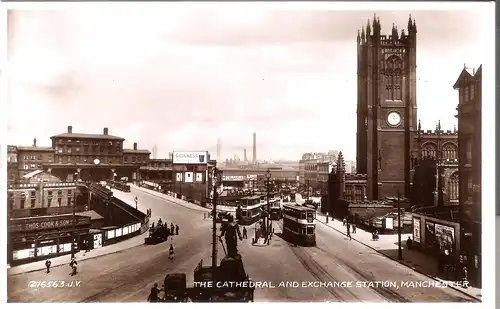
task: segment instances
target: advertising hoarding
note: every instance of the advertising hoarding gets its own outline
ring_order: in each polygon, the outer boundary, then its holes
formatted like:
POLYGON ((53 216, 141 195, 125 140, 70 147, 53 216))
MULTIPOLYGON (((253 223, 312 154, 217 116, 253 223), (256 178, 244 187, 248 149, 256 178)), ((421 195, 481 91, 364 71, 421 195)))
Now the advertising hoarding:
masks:
POLYGON ((421 239, 420 235, 421 231, 421 219, 419 218, 415 218, 414 216, 413 221, 413 241, 418 242, 416 243, 421 243, 421 239))
POLYGON ((186 183, 193 183, 194 181, 194 179, 193 172, 185 172, 184 177, 186 183))
POLYGON ((222 176, 222 180, 225 181, 244 181, 245 177, 243 176, 222 176))
POLYGON ((454 250, 454 245, 455 239, 454 235, 455 231, 453 227, 443 225, 435 223, 435 236, 437 243, 439 246, 440 251, 444 252, 445 249, 447 249, 451 252, 455 251, 454 250))
POLYGON ((203 173, 196 173, 196 182, 203 182, 203 173))
POLYGON ((208 152, 206 151, 176 151, 174 152, 173 153, 173 164, 207 164, 208 162, 208 152))
POLYGON ((435 247, 436 240, 435 231, 435 226, 434 222, 426 221, 425 228, 425 240, 426 248, 430 249, 434 249, 435 247))

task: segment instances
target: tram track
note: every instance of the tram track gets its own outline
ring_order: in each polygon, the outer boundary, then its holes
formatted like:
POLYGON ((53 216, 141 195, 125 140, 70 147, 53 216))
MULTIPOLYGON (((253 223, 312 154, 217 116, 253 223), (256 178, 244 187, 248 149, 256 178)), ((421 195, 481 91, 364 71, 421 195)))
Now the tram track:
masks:
MULTIPOLYGON (((328 272, 325 268, 315 261, 313 256, 303 247, 291 245, 288 243, 291 250, 294 255, 302 266, 316 279, 320 282, 337 282, 339 281, 328 272)), ((340 301, 350 301, 355 302, 360 300, 354 293, 347 288, 321 287, 324 289, 330 294, 340 301)), ((283 230, 283 226, 282 222, 278 222, 278 225, 282 231, 283 230)))
MULTIPOLYGON (((151 282, 151 278, 161 275, 165 275, 188 262, 189 258, 193 256, 193 248, 200 248, 204 242, 200 240, 178 246, 176 250, 176 258, 172 261, 168 261, 168 252, 165 250, 154 257, 154 259, 148 261, 146 267, 140 267, 143 265, 131 264, 116 269, 112 276, 114 280, 123 281, 123 282, 117 285, 105 288, 100 291, 89 296, 79 301, 83 303, 99 301, 113 293, 127 287, 127 290, 132 289, 132 290, 144 287, 147 284, 151 282), (130 276, 136 272, 137 276, 130 276), (176 261, 180 261, 180 263, 175 263, 176 261)), ((109 276, 109 274, 108 274, 99 277, 109 276)), ((95 280, 100 281, 98 276, 95 280)), ((107 281, 103 278, 103 282, 107 281)))
MULTIPOLYGON (((320 251, 333 259, 339 260, 341 263, 338 264, 338 266, 343 268, 352 273, 356 275, 360 281, 371 282, 377 281, 377 279, 373 276, 365 274, 360 271, 350 263, 326 250, 320 247, 315 247, 320 251)), ((391 289, 386 287, 376 286, 369 286, 368 288, 385 299, 398 302, 411 302, 391 289)))

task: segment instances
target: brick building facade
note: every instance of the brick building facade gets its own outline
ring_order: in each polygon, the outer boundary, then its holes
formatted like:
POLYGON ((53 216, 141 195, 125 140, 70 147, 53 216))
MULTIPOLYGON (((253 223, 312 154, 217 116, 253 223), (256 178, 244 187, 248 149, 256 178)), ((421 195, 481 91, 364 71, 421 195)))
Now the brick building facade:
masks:
POLYGON ((482 65, 476 70, 464 68, 454 86, 454 89, 458 90, 459 97, 457 111, 458 124, 459 162, 460 188, 460 196, 459 200, 460 210, 461 240, 461 257, 465 260, 471 275, 471 279, 481 285, 481 230, 482 226, 481 221, 482 215, 481 192, 481 155, 482 143, 481 118, 482 114, 481 110, 482 102, 482 65))
POLYGON ((416 49, 417 29, 415 21, 409 16, 407 34, 404 29, 400 32, 393 26, 391 35, 382 35, 380 20, 374 16, 373 24, 368 23, 358 35, 358 89, 357 120, 357 173, 367 174, 367 195, 369 200, 376 200, 383 199, 388 196, 396 196, 398 192, 404 196, 409 196, 411 177, 411 168, 410 155, 417 129, 416 78, 416 49))

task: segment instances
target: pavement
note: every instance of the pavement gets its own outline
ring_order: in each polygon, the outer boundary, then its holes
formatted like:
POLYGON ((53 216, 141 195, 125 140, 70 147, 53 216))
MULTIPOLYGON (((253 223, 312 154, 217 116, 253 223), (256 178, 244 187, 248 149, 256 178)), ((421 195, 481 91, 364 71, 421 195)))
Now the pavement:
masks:
MULTIPOLYGON (((9 302, 139 302, 145 301, 153 283, 162 283, 166 274, 172 272, 185 272, 190 274, 202 258, 208 263, 210 255, 211 222, 204 221, 201 213, 178 205, 131 187, 131 193, 119 192, 117 197, 126 201, 138 196, 139 201, 138 208, 142 211, 150 207, 152 211, 152 219, 161 217, 164 222, 178 224, 180 228, 178 236, 170 237, 168 241, 155 245, 140 245, 114 253, 79 261, 78 267, 79 273, 74 277, 69 276, 70 269, 66 266, 54 266, 49 274, 42 270, 26 273, 12 274, 7 277, 8 289, 7 293, 9 302), (33 283, 42 281, 67 282, 74 280, 81 282, 78 287, 42 288, 33 287, 33 283), (174 244, 176 255, 174 260, 168 260, 168 251, 170 244, 174 244)), ((144 234, 140 240, 144 242, 144 234)))
MULTIPOLYGON (((89 252, 81 251, 75 254, 77 261, 80 261, 95 258, 99 256, 107 255, 129 249, 144 244, 144 234, 141 234, 120 242, 99 248, 93 249, 89 252)), ((15 266, 8 265, 7 272, 8 276, 17 274, 42 270, 46 270, 45 263, 46 260, 43 260, 15 266)), ((50 259, 51 263, 51 267, 54 267, 70 263, 71 256, 68 254, 56 257, 50 259)), ((130 205, 133 205, 133 198, 130 202, 128 196, 118 194, 114 196, 130 205)), ((116 193, 122 191, 112 190, 116 193)))
MULTIPOLYGON (((268 246, 253 246, 250 241, 254 234, 253 227, 248 227, 248 238, 239 243, 238 249, 242 256, 246 272, 258 285, 255 292, 255 301, 293 301, 393 302, 472 302, 471 297, 450 288, 401 286, 401 282, 429 282, 429 278, 387 257, 359 242, 347 240, 342 234, 323 224, 316 223, 316 247, 299 247, 286 242, 281 237, 281 222, 274 221, 275 234, 268 246)), ((180 227, 180 234, 163 243, 155 245, 142 245, 123 251, 82 261, 78 264, 80 273, 73 277, 69 276, 70 267, 54 267, 50 274, 40 271, 8 276, 8 300, 12 302, 144 302, 153 283, 161 283, 168 272, 185 272, 188 276, 188 284, 192 284, 192 272, 202 258, 205 264, 210 264, 211 246, 211 222, 203 219, 203 213, 191 207, 183 207, 160 194, 154 194, 132 187, 128 198, 139 197, 138 207, 151 208, 153 216, 161 217, 163 221, 177 223, 180 227), (77 280, 81 283, 78 287, 44 288, 31 287, 42 280, 77 280), (176 251, 175 260, 168 260, 168 249, 172 242, 176 251)), ((218 261, 225 252, 218 243, 218 261)))
MULTIPOLYGON (((451 281, 443 279, 443 275, 437 271, 437 261, 434 257, 417 250, 407 250, 406 241, 411 234, 401 234, 402 246, 402 260, 398 259, 398 234, 388 235, 379 235, 379 240, 373 242, 371 233, 358 228, 355 233, 351 233, 352 239, 365 245, 373 249, 389 258, 402 264, 437 281, 451 283, 451 281)), ((330 218, 326 224, 326 217, 322 214, 317 213, 317 222, 329 227, 346 236, 346 228, 340 220, 330 218)), ((474 298, 481 299, 482 296, 480 288, 470 286, 469 288, 455 287, 453 288, 474 298)))

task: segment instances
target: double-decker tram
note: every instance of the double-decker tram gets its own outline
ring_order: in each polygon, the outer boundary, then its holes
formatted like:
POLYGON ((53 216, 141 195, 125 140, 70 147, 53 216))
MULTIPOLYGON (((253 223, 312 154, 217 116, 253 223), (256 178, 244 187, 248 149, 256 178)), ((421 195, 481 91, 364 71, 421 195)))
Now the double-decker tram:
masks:
POLYGON ((269 201, 270 207, 269 205, 269 210, 270 220, 280 220, 282 219, 282 215, 281 198, 279 193, 273 193, 272 196, 269 201))
POLYGON ((298 245, 307 246, 316 246, 315 231, 315 210, 307 207, 296 205, 283 205, 283 236, 285 240, 298 245))
POLYGON ((242 197, 239 201, 239 209, 238 220, 239 224, 246 225, 252 224, 256 222, 260 219, 261 215, 261 211, 260 196, 250 196, 242 197))

